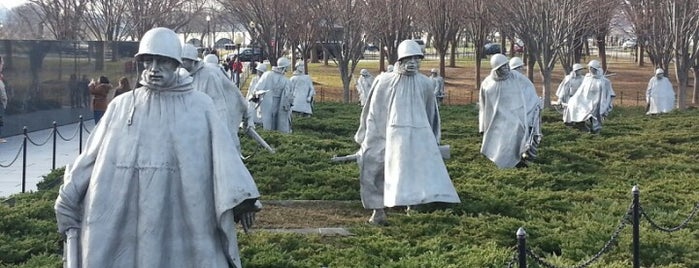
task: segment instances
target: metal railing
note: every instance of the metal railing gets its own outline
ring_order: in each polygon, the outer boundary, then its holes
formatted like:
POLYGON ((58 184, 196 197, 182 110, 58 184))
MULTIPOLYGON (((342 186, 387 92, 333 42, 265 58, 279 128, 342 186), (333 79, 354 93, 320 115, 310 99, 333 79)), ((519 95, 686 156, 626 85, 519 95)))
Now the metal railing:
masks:
MULTIPOLYGON (((628 223, 632 223, 632 258, 633 268, 640 268, 641 253, 640 244, 640 222, 641 218, 645 218, 653 229, 668 233, 677 231, 685 228, 688 224, 699 212, 699 202, 697 202, 687 218, 678 225, 674 227, 663 227, 656 223, 643 209, 640 202, 640 191, 638 186, 633 186, 632 191, 633 201, 625 213, 620 220, 618 225, 612 233, 611 237, 595 255, 588 259, 572 267, 579 268, 587 267, 597 261, 615 245, 619 235, 628 223)), ((542 257, 538 255, 527 246, 526 239, 526 233, 523 227, 520 227, 516 233, 518 243, 514 250, 513 258, 508 262, 507 267, 514 267, 515 263, 520 268, 526 268, 528 257, 541 266, 548 268, 559 268, 557 266, 548 262, 542 257)))
POLYGON ((26 188, 26 173, 28 151, 27 153, 28 143, 38 147, 46 145, 51 140, 53 141, 52 146, 52 170, 56 169, 56 158, 57 138, 67 142, 79 137, 79 153, 82 153, 83 147, 83 131, 90 135, 90 131, 85 126, 82 115, 79 116, 79 126, 69 137, 64 135, 58 130, 57 123, 53 121, 52 126, 52 130, 48 136, 40 142, 32 139, 28 133, 26 125, 23 129, 23 140, 16 153, 13 159, 7 163, 0 163, 0 168, 8 168, 15 164, 21 154, 22 156, 22 169, 21 188, 21 192, 25 194, 26 188))

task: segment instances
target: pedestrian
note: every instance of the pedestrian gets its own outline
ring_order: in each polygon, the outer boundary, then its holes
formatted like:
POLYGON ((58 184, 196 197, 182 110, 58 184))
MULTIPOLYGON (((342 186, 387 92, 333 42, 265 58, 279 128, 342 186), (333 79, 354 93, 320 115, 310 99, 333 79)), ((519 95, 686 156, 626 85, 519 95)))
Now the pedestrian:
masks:
POLYGON ((129 94, 123 94, 111 103, 101 123, 97 125, 87 141, 86 148, 67 169, 55 205, 59 233, 67 234, 68 248, 77 247, 77 253, 66 256, 66 263, 75 263, 79 267, 211 267, 216 268, 241 267, 235 223, 242 222, 244 231, 250 227, 259 208, 255 204, 260 195, 250 174, 244 165, 225 127, 221 123, 210 97, 191 88, 192 77, 179 75, 177 69, 181 62, 181 46, 176 32, 165 28, 155 28, 146 32, 141 39, 136 57, 145 69, 140 77, 143 85, 129 94))
POLYGON ((232 68, 234 75, 235 79, 235 83, 237 87, 240 87, 240 74, 242 73, 243 69, 243 65, 239 57, 236 56, 233 65, 232 63, 232 68))
POLYGON ((358 161, 360 172, 360 194, 364 208, 373 210, 368 222, 377 225, 384 225, 388 224, 384 207, 406 206, 410 207, 434 202, 461 203, 459 198, 451 181, 439 149, 440 135, 440 123, 438 107, 434 93, 434 83, 426 76, 419 72, 420 63, 423 56, 422 49, 415 41, 405 40, 398 45, 398 64, 394 66, 394 71, 385 73, 376 77, 362 111, 359 128, 354 139, 361 147, 359 153, 360 157, 358 161))
POLYGON ((119 79, 119 84, 117 88, 115 88, 115 96, 113 97, 116 97, 131 90, 130 83, 127 77, 123 76, 119 79))
POLYGON ((537 95, 532 82, 522 74, 509 69, 507 57, 502 54, 495 54, 490 58, 491 71, 481 84, 479 99, 479 133, 483 136, 482 141, 481 152, 499 168, 526 167, 528 162, 534 159, 542 136, 540 129, 542 104, 540 99, 537 95))
POLYGON ((93 96, 92 105, 93 112, 95 124, 97 124, 106 111, 109 101, 109 92, 113 89, 107 77, 105 76, 99 76, 99 83, 93 79, 88 86, 91 95, 93 96))
POLYGON ((611 83, 604 75, 601 65, 598 60, 591 60, 588 64, 589 73, 583 79, 579 88, 569 100, 563 115, 563 120, 566 125, 573 126, 577 126, 594 134, 599 133, 602 128, 602 124, 605 119, 613 109, 613 100, 615 96, 611 83))
POLYGON ((669 80, 664 75, 665 71, 661 68, 656 68, 655 75, 650 80, 647 87, 646 94, 647 110, 646 114, 650 115, 652 114, 669 113, 674 109, 675 103, 675 93, 669 80))

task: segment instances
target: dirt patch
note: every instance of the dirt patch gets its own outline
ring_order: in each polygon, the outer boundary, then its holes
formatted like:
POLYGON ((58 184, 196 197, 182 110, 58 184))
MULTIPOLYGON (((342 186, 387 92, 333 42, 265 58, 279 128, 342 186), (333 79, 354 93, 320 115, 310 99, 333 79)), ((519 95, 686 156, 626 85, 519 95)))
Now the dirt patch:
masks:
POLYGON ((263 201, 263 209, 257 214, 255 228, 269 229, 276 228, 284 229, 299 228, 316 228, 339 227, 345 227, 365 222, 371 214, 370 211, 364 209, 359 201, 354 201, 263 201))

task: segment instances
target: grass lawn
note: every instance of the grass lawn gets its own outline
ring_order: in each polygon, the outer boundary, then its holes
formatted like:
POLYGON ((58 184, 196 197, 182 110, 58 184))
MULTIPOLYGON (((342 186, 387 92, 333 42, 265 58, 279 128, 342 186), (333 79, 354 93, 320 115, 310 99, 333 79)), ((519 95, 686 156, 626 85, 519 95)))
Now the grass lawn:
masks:
MULTIPOLYGON (((532 251, 558 267, 570 267, 594 256, 610 238, 631 203, 631 188, 639 184, 643 209, 655 222, 668 227, 676 226, 686 218, 699 199, 699 126, 696 122, 699 110, 694 109, 657 116, 645 116, 641 107, 617 107, 605 123, 600 135, 593 135, 565 127, 556 111, 544 111, 544 136, 537 161, 527 168, 501 170, 479 153, 481 138, 477 133, 477 108, 473 105, 454 105, 441 107, 443 143, 451 145, 451 159, 446 161, 447 168, 461 199, 462 204, 439 208, 431 207, 408 217, 402 207, 389 210, 389 227, 376 227, 365 224, 370 212, 362 209, 359 200, 358 170, 356 163, 334 163, 329 160, 332 156, 350 154, 358 150, 351 138, 357 129, 360 106, 353 104, 319 103, 312 118, 294 118, 294 134, 287 135, 259 130, 261 134, 279 152, 270 155, 247 138, 242 138, 243 154, 253 156, 245 161, 260 190, 265 208, 259 215, 255 233, 246 235, 239 233, 243 267, 503 267, 512 259, 517 229, 524 226, 528 235, 527 242, 532 251), (330 236, 270 233, 263 228, 346 227, 354 236, 330 236), (282 205, 275 200, 326 200, 320 205, 282 205)), ((0 267, 60 267, 59 246, 52 206, 56 196, 55 190, 15 195, 15 207, 0 205, 0 267)), ((641 263, 643 267, 699 267, 699 219, 693 218, 684 229, 674 233, 655 231, 645 220, 641 222, 641 263)), ((621 268, 631 267, 631 226, 627 225, 612 244, 612 248, 590 267, 621 268)), ((48 177, 61 177, 62 169, 48 177)), ((534 264, 529 258, 530 267, 544 267, 534 264)))

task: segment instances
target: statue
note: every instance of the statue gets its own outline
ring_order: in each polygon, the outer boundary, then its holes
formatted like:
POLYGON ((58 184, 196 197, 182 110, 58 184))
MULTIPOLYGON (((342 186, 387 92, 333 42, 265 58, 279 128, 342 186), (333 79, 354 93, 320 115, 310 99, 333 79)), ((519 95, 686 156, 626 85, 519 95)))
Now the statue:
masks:
POLYGON ((256 86, 259 79, 267 70, 267 65, 264 63, 260 63, 255 67, 251 73, 254 74, 249 84, 247 93, 246 97, 248 101, 248 109, 254 111, 253 118, 254 123, 258 124, 262 124, 262 116, 260 106, 261 100, 261 96, 257 96, 253 93, 255 93, 256 86))
POLYGON ((377 77, 373 84, 362 112, 359 128, 354 139, 361 147, 359 151, 360 183, 360 195, 365 208, 373 210, 369 223, 379 225, 387 224, 384 207, 409 206, 436 202, 461 203, 447 172, 439 147, 441 133, 438 107, 434 93, 434 83, 427 77, 419 72, 419 65, 423 55, 421 48, 417 43, 411 40, 405 40, 399 44, 398 51, 399 64, 393 72, 383 74, 377 77))
POLYGON ((647 106, 646 110, 648 115, 654 114, 667 113, 671 112, 674 108, 675 104, 675 94, 671 82, 664 75, 664 71, 661 67, 655 70, 655 76, 650 79, 646 92, 646 98, 647 106))
POLYGON ((502 54, 495 54, 490 58, 491 71, 481 84, 479 104, 479 131, 483 136, 481 152, 499 168, 525 167, 529 161, 535 158, 537 148, 542 136, 540 129, 540 112, 542 108, 541 99, 537 96, 534 86, 530 80, 519 72, 514 72, 509 69, 507 57, 502 54))
POLYGON ((356 89, 358 93, 359 105, 364 106, 365 105, 367 96, 369 95, 369 91, 374 80, 374 78, 371 74, 367 69, 361 69, 360 72, 360 76, 357 80, 356 85, 356 89))
POLYGON ((315 95, 315 91, 313 85, 313 81, 309 75, 304 74, 304 70, 305 66, 302 64, 297 64, 296 69, 290 79, 292 90, 294 97, 293 106, 292 104, 291 108, 293 112, 299 113, 303 116, 311 116, 313 112, 312 110, 313 100, 315 95))
POLYGON ((291 133, 291 106, 294 99, 290 81, 284 75, 290 65, 289 60, 284 57, 277 59, 277 66, 272 68, 272 72, 265 72, 259 79, 256 85, 254 94, 258 96, 262 95, 261 100, 262 122, 264 130, 276 130, 285 133, 291 133))
POLYGON ((519 57, 514 57, 509 60, 509 66, 510 70, 520 72, 518 73, 525 74, 523 67, 524 65, 523 60, 519 57))
POLYGON ((559 85, 556 94, 558 98, 558 105, 564 106, 568 104, 569 98, 573 96, 581 84, 584 76, 582 73, 583 66, 577 63, 573 65, 572 71, 569 74, 565 76, 563 80, 559 85))
POLYGON ((241 222, 245 230, 250 227, 259 208, 255 204, 260 195, 252 177, 244 165, 226 127, 221 123, 211 98, 204 93, 193 89, 191 76, 180 76, 177 69, 181 62, 181 45, 176 33, 168 28, 155 28, 146 32, 141 40, 136 58, 145 68, 140 78, 142 86, 115 98, 109 105, 101 123, 97 125, 87 141, 86 148, 66 170, 55 206, 59 232, 67 235, 67 267, 241 267, 240 254, 238 249, 235 222, 241 222))
POLYGON ((588 130, 595 135, 601 131, 603 121, 613 109, 613 99, 615 95, 610 82, 603 73, 600 62, 596 60, 593 60, 588 63, 589 72, 583 79, 580 86, 575 93, 569 100, 563 115, 563 120, 565 124, 570 126, 582 124, 588 130))
POLYGON ((445 95, 444 86, 444 79, 439 75, 439 71, 435 68, 431 68, 431 75, 430 77, 433 81, 435 85, 434 89, 434 93, 437 99, 438 103, 440 103, 441 104, 445 95))

